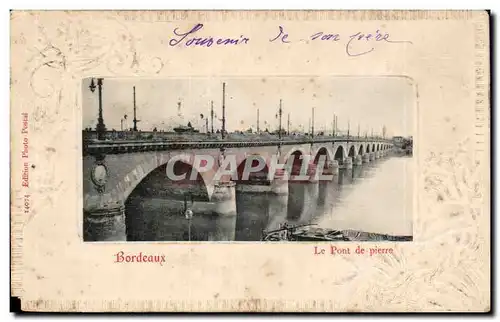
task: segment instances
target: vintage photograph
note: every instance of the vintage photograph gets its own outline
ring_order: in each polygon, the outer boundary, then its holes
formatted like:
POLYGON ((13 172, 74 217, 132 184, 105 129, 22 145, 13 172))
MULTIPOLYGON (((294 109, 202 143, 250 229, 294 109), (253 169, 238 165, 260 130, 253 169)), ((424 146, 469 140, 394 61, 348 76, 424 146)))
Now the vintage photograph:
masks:
POLYGON ((83 99, 83 199, 84 241, 324 241, 375 240, 412 241, 413 116, 416 95, 411 80, 403 77, 253 77, 249 78, 219 79, 214 78, 156 79, 85 78, 82 83, 83 99))
POLYGON ((231 79, 197 78, 154 80, 141 79, 87 78, 83 80, 83 159, 84 241, 275 241, 412 240, 412 193, 414 89, 410 79, 394 77, 260 77, 231 79))
POLYGON ((10 185, 11 297, 24 312, 300 313, 439 312, 491 312, 491 215, 490 36, 491 12, 456 10, 68 10, 62 11, 10 10, 10 136, 10 185))

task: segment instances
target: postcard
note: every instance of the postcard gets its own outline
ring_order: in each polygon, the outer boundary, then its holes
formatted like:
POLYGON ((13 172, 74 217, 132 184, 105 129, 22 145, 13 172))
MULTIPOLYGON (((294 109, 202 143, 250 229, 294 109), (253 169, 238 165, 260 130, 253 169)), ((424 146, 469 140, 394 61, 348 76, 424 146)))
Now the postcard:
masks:
POLYGON ((483 11, 11 11, 11 296, 19 299, 22 311, 52 312, 490 312, 490 116, 489 13, 483 11))

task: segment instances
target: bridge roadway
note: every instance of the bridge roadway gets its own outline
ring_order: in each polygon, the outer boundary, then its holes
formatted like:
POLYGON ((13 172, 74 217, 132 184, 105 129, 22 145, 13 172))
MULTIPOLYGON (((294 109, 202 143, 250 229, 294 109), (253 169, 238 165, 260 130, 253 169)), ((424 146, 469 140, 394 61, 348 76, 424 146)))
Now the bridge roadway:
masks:
POLYGON ((102 153, 107 154, 113 154, 154 151, 173 150, 185 149, 183 150, 196 149, 219 148, 237 148, 248 147, 271 146, 324 143, 347 142, 359 143, 362 142, 371 142, 375 141, 384 143, 392 146, 392 140, 380 138, 373 138, 340 136, 330 137, 318 136, 313 138, 303 138, 293 139, 286 137, 281 140, 277 139, 265 140, 250 140, 246 141, 242 140, 185 141, 149 140, 104 140, 106 141, 92 140, 84 141, 83 155, 94 155, 102 153))
POLYGON ((211 171, 197 171, 200 177, 194 182, 170 182, 164 171, 168 161, 173 158, 186 158, 191 161, 181 161, 189 171, 196 171, 200 166, 193 163, 193 154, 209 155, 216 160, 223 160, 226 155, 235 155, 237 168, 240 169, 250 156, 262 158, 269 167, 269 160, 277 158, 279 164, 286 164, 291 155, 295 161, 299 157, 308 155, 313 161, 308 165, 307 174, 314 173, 320 156, 325 156, 326 160, 322 173, 336 175, 339 168, 351 168, 387 155, 394 145, 391 140, 375 137, 319 136, 313 138, 307 137, 295 138, 285 137, 281 140, 274 138, 267 138, 247 140, 222 139, 189 141, 151 140, 95 140, 83 139, 83 190, 84 240, 126 240, 125 206, 129 197, 139 185, 142 190, 154 190, 158 193, 168 191, 180 194, 174 198, 179 199, 184 194, 183 189, 195 195, 196 205, 201 205, 205 213, 231 216, 236 214, 235 189, 249 189, 271 193, 288 194, 288 183, 281 180, 278 174, 272 182, 263 182, 259 187, 259 182, 233 182, 231 176, 214 181, 214 175, 220 167, 226 169, 225 164, 216 163, 211 171), (159 181, 152 177, 163 178, 159 181))

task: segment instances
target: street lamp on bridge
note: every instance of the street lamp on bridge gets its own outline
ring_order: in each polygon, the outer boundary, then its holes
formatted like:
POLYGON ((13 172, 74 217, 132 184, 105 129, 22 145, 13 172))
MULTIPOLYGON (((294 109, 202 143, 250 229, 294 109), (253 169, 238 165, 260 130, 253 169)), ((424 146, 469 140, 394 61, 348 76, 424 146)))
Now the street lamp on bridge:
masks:
MULTIPOLYGON (((102 98, 102 92, 103 78, 97 78, 98 97, 99 101, 99 105, 98 122, 96 126, 96 128, 97 136, 98 140, 103 140, 105 139, 105 135, 106 129, 103 119, 102 98)), ((94 93, 96 88, 96 85, 93 77, 89 86, 89 88, 93 94, 94 93)))
POLYGON ((279 110, 279 127, 278 132, 280 142, 282 138, 282 133, 281 135, 282 129, 282 99, 280 99, 279 110))
POLYGON ((222 123, 221 136, 223 140, 225 138, 226 126, 225 107, 225 87, 226 83, 224 82, 223 81, 222 96, 222 123))
POLYGON ((133 131, 136 132, 138 131, 137 124, 141 120, 137 120, 136 113, 136 95, 135 86, 133 86, 133 107, 134 117, 133 121, 134 125, 133 127, 133 131))
POLYGON ((314 122, 315 124, 314 115, 315 109, 316 108, 312 107, 312 115, 311 130, 311 138, 314 138, 314 122))
POLYGON ((188 194, 184 194, 184 203, 183 212, 185 217, 188 221, 188 241, 191 241, 191 230, 192 220, 194 213, 192 209, 192 207, 194 203, 193 199, 193 195, 190 193, 188 194), (189 195, 191 202, 191 207, 188 207, 188 195, 189 195))

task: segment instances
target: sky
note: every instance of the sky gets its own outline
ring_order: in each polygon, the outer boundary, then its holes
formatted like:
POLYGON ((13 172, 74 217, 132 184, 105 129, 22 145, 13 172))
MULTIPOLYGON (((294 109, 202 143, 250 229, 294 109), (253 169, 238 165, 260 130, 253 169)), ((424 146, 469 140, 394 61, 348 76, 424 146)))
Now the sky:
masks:
MULTIPOLYGON (((209 127, 211 100, 214 107, 214 129, 220 129, 222 114, 222 83, 226 82, 226 129, 230 132, 238 130, 256 129, 258 109, 260 116, 260 129, 278 130, 279 124, 278 114, 280 98, 282 102, 282 127, 286 128, 288 114, 290 114, 290 131, 308 131, 313 107, 315 132, 324 131, 331 134, 334 113, 337 117, 339 130, 346 131, 350 123, 350 133, 356 135, 359 127, 361 136, 364 132, 382 134, 383 125, 387 128, 387 136, 401 135, 406 136, 413 135, 413 122, 416 111, 416 93, 408 79, 397 77, 264 77, 226 78, 194 77, 179 79, 104 78, 102 87, 103 113, 104 122, 108 130, 120 130, 122 118, 127 115, 124 126, 129 128, 133 126, 133 89, 135 85, 138 126, 139 130, 150 131, 155 127, 168 131, 179 125, 185 125, 189 122, 201 132, 205 131, 205 118, 209 117, 209 127)), ((85 78, 82 83, 83 97, 83 127, 96 127, 98 114, 98 90, 93 93, 89 90, 90 78, 85 78)))

